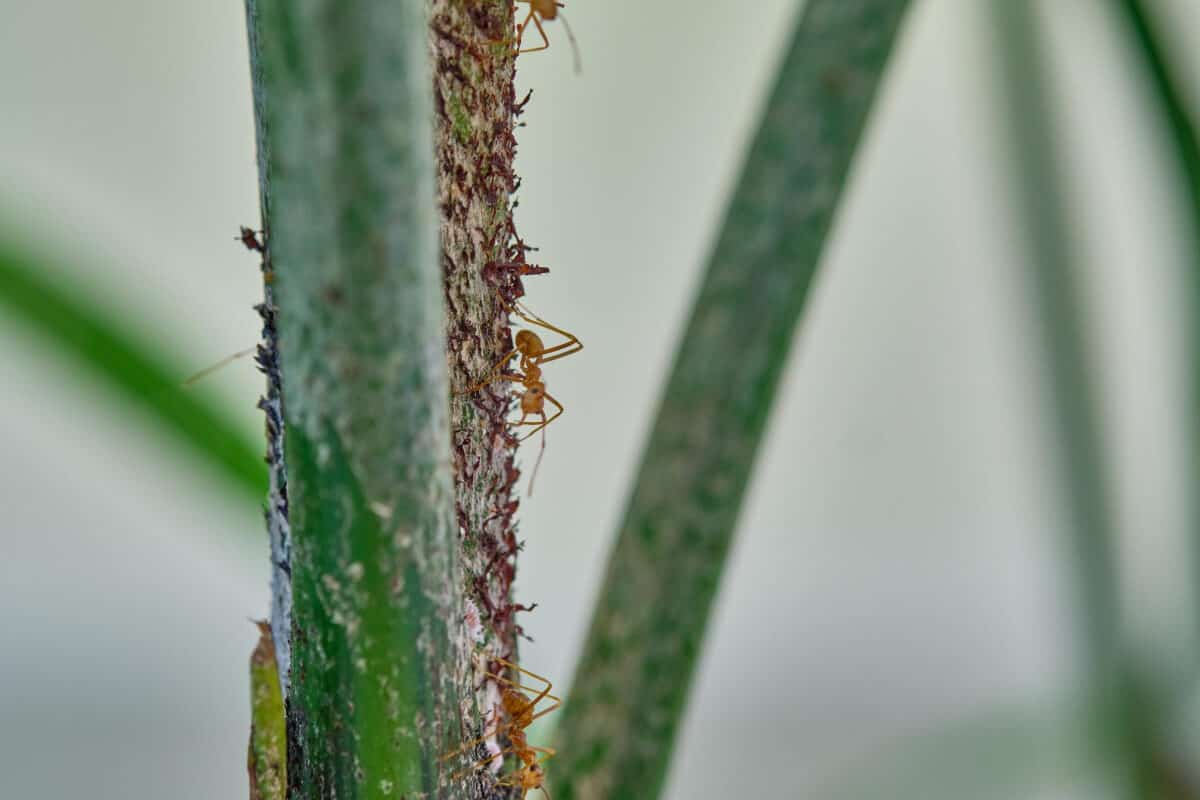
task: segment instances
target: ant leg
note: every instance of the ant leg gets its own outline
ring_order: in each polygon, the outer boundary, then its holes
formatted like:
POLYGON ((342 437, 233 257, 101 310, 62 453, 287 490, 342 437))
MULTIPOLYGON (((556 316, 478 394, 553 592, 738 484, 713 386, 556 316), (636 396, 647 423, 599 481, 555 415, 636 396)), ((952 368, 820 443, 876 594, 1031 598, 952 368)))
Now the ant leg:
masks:
POLYGON ((516 688, 537 693, 538 699, 531 703, 531 707, 543 697, 553 701, 552 705, 535 715, 532 719, 536 719, 560 707, 562 702, 560 698, 550 693, 553 685, 547 678, 525 669, 514 663, 502 658, 497 658, 498 662, 543 684, 543 688, 539 690, 501 676, 491 675, 491 677, 516 688))
MULTIPOLYGON (((464 775, 475 771, 507 755, 519 755, 518 749, 514 747, 510 747, 500 751, 493 755, 476 763, 470 767, 451 776, 450 781, 456 781, 464 775)), ((543 749, 541 748, 530 748, 537 750, 543 749)), ((502 786, 502 781, 498 781, 502 786)))
MULTIPOLYGON (((573 53, 573 64, 575 75, 582 75, 582 62, 579 48, 571 29, 564 14, 560 13, 557 17, 562 23, 568 37, 573 53)), ((562 7, 562 3, 558 3, 559 6, 562 7)))
POLYGON ((483 760, 473 765, 450 776, 449 781, 452 782, 456 782, 464 776, 474 772, 481 768, 486 766, 495 760, 498 755, 483 760))
POLYGON ((499 734, 510 726, 511 724, 500 720, 501 708, 499 703, 483 715, 485 720, 490 716, 492 722, 484 724, 484 734, 446 753, 439 758, 439 762, 444 762, 458 755, 463 753, 489 738, 499 734))
POLYGON ((488 377, 465 390, 457 391, 453 393, 456 396, 472 394, 487 385, 502 377, 515 382, 520 382, 522 381, 510 378, 503 374, 503 369, 509 360, 519 352, 515 347, 514 349, 504 356, 493 368, 488 377))
POLYGON ((244 349, 224 358, 194 374, 189 377, 181 384, 182 388, 189 388, 205 378, 209 375, 221 369, 240 358, 254 354, 257 350, 257 344, 255 347, 244 349))
POLYGON ((549 348, 542 351, 537 360, 538 365, 570 356, 582 351, 584 347, 580 341, 572 335, 571 337, 572 341, 549 348), (560 352, 547 358, 540 357, 548 353, 554 353, 565 348, 571 348, 564 352, 560 352))
POLYGON ((519 440, 522 441, 532 436, 547 426, 561 415, 565 409, 559 402, 546 392, 543 396, 557 407, 559 410, 547 419, 540 423, 532 430, 519 440))
MULTIPOLYGON (((527 491, 529 497, 533 497, 534 483, 544 455, 546 441, 546 437, 543 429, 541 440, 541 446, 530 477, 529 487, 527 491)), ((543 419, 546 417, 543 412, 543 419)))
POLYGON ((582 350, 583 346, 579 339, 573 334, 552 324, 532 313, 529 309, 518 302, 515 308, 509 308, 511 312, 527 322, 538 325, 566 337, 568 341, 542 350, 536 357, 536 364, 547 363, 571 355, 582 350), (547 358, 548 354, 556 354, 547 358), (558 352, 565 350, 568 352, 558 352))
MULTIPOLYGON (((536 15, 531 5, 530 16, 522 26, 521 33, 523 34, 525 28, 528 24, 529 19, 531 18, 543 40, 543 45, 536 47, 523 49, 519 49, 517 54, 535 52, 548 49, 550 47, 550 43, 542 26, 540 20, 536 15)), ((518 48, 522 37, 518 35, 518 48)))
POLYGON ((491 737, 497 735, 506 727, 506 723, 498 723, 495 728, 486 729, 484 735, 465 743, 459 747, 446 753, 438 758, 439 762, 445 762, 456 756, 464 753, 471 748, 491 737))
POLYGON ((542 765, 552 757, 556 756, 556 750, 552 748, 529 745, 528 749, 541 753, 543 755, 534 763, 537 765, 542 765))
MULTIPOLYGON (((543 689, 527 686, 502 676, 488 673, 489 677, 515 688, 536 694, 535 697, 529 701, 528 706, 532 710, 542 699, 548 699, 554 702, 550 706, 534 715, 531 719, 536 719, 560 707, 562 702, 560 698, 550 693, 552 686, 550 682, 532 673, 526 673, 544 683, 543 689)), ((519 667, 512 666, 522 672, 527 672, 519 667)))

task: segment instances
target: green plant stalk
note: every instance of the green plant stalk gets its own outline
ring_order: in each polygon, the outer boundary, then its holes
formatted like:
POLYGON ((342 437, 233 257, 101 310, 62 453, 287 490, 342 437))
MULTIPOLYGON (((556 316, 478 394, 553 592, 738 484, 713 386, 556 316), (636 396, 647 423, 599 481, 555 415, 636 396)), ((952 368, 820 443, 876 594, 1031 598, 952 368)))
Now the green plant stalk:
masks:
POLYGON ((469 648, 456 639, 461 613, 450 469, 443 311, 432 158, 430 82, 424 4, 414 0, 247 0, 268 256, 273 276, 291 544, 292 624, 287 716, 289 798, 390 798, 445 795, 448 770, 438 757, 462 740, 458 656, 469 648))
POLYGON ((285 710, 271 630, 268 623, 259 621, 260 639, 251 657, 250 663, 252 724, 248 753, 248 767, 251 800, 283 800, 286 796, 286 760, 287 756, 285 710))
POLYGON ((1120 626, 1115 524, 1105 465, 1105 452, 1092 358, 1084 323, 1079 259, 1072 242, 1064 188, 1068 182, 1056 145, 1053 110, 1046 82, 1050 71, 1045 42, 1036 24, 1031 0, 993 0, 989 6, 1000 50, 1000 73, 1018 175, 1021 222, 1029 238, 1028 283, 1049 377, 1050 414, 1058 439, 1058 472, 1066 493, 1064 532, 1076 577, 1078 613, 1082 628, 1080 645, 1088 670, 1085 694, 1094 715, 1089 728, 1098 763, 1106 766, 1125 798, 1153 798, 1153 768, 1147 731, 1154 728, 1134 701, 1136 689, 1124 658, 1120 626))
MULTIPOLYGON (((1190 261, 1184 275, 1184 284, 1188 290, 1190 301, 1188 320, 1191 330, 1189 339, 1192 344, 1191 361, 1186 367, 1190 379, 1189 416, 1185 424, 1189 434, 1192 476, 1200 476, 1200 429, 1197 425, 1200 409, 1200 137, 1175 76, 1171 71, 1165 51, 1143 0, 1116 0, 1116 5, 1125 18, 1147 67, 1148 85, 1162 109, 1166 132, 1174 149, 1174 154, 1178 167, 1176 171, 1190 221, 1186 235, 1190 261)), ((1190 501, 1192 527, 1193 569, 1193 585, 1200 586, 1200 502, 1193 496, 1190 501)), ((1195 617, 1200 621, 1200 611, 1195 617)))
POLYGON ((82 292, 74 292, 47 279, 43 260, 8 241, 0 240, 0 304, 44 339, 154 419, 164 431, 230 481, 246 499, 261 503, 268 482, 259 449, 222 408, 200 390, 184 390, 182 381, 187 371, 173 369, 168 359, 139 343, 142 337, 125 330, 92 301, 84 301, 82 292))
POLYGON ((1124 14, 1145 59, 1151 84, 1168 123, 1168 130, 1180 168, 1179 173, 1193 222, 1192 239, 1196 239, 1200 231, 1200 137, 1176 79, 1169 66, 1165 50, 1156 34, 1144 0, 1116 0, 1116 4, 1124 14))
POLYGON ((550 762, 555 800, 639 799, 656 797, 661 790, 714 597, 756 453, 784 363, 880 80, 909 3, 904 0, 809 0, 804 10, 747 158, 673 366, 618 537, 558 733, 558 758, 550 762))

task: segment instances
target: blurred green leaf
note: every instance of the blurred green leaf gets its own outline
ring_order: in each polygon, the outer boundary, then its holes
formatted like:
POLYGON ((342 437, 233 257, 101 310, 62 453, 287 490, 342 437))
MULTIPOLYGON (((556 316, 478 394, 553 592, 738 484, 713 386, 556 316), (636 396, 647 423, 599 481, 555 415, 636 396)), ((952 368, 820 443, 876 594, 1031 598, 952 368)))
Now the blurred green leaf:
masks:
POLYGON ((1082 693, 1091 717, 1086 726, 1099 763, 1107 764, 1109 785, 1123 798, 1155 798, 1161 777, 1156 752, 1162 720, 1129 667, 1122 635, 1113 493, 1106 467, 1106 450, 1094 359, 1098 357, 1086 331, 1082 283, 1087 277, 1072 235, 1066 197, 1070 179, 1055 127, 1059 120, 1049 86, 1054 73, 1050 47, 1037 15, 1039 0, 994 0, 989 4, 1000 54, 999 68, 1017 184, 1017 220, 1028 238, 1027 282, 1048 376, 1049 412, 1057 439, 1057 476, 1065 490, 1063 533, 1075 579, 1083 676, 1082 693))
POLYGON ((113 321, 119 311, 97 307, 94 297, 59 285, 44 277, 54 271, 46 267, 46 261, 12 242, 0 238, 0 306, 73 361, 158 423, 159 428, 235 485, 248 501, 261 503, 266 495, 267 475, 260 444, 248 437, 219 403, 197 390, 185 390, 180 380, 187 370, 177 368, 153 346, 113 321))
MULTIPOLYGON (((1191 352, 1183 370, 1189 377, 1190 392, 1188 408, 1192 411, 1180 426, 1189 433, 1192 481, 1200 479, 1200 428, 1197 423, 1200 406, 1200 141, 1195 123, 1186 105, 1178 79, 1169 62, 1168 53, 1144 0, 1116 0, 1116 4, 1129 27, 1135 47, 1143 58, 1147 69, 1145 87, 1162 110, 1162 121, 1173 151, 1169 156, 1176 163, 1172 173, 1178 177, 1178 187, 1190 221, 1183 233, 1188 250, 1183 279, 1189 301, 1187 320, 1191 352)), ((1200 581, 1200 501, 1193 494, 1190 503, 1192 528, 1193 580, 1200 581)))
MULTIPOLYGON (((1191 234, 1194 255, 1197 239, 1200 235, 1200 142, 1195 124, 1184 100, 1183 93, 1169 62, 1167 50, 1156 30, 1145 0, 1116 0, 1124 14, 1146 63, 1149 75, 1149 85, 1163 112, 1175 153, 1181 185, 1185 192, 1193 225, 1191 234)), ((1200 295, 1200 277, 1193 273, 1193 280, 1200 295)))
POLYGON ((782 370, 882 75, 908 6, 907 0, 810 0, 804 6, 729 207, 661 401, 559 729, 559 757, 550 764, 558 800, 654 798, 660 792, 741 505, 782 370))

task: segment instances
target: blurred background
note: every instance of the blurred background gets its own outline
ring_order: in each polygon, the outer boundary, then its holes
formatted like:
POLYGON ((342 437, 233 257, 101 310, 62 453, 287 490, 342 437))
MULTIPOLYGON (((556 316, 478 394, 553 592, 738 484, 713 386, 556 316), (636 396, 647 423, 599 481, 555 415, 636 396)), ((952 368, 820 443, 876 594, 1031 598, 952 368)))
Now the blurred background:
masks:
MULTIPOLYGON (((744 514, 669 782, 668 797, 789 796, 812 798, 1104 798, 1112 795, 1104 770, 1081 756, 1079 624, 1043 360, 1033 318, 995 34, 985 0, 917 0, 888 72, 794 349, 744 514)), ((0 797, 203 798, 245 796, 249 655, 268 602, 266 541, 259 508, 9 314, 0 313, 0 797)), ((519 137, 519 229, 553 273, 526 281, 529 306, 587 343, 584 355, 556 364, 551 380, 568 413, 550 429, 536 496, 522 503, 518 600, 539 605, 525 620, 524 666, 566 684, 585 635, 589 611, 683 319, 800 2, 715 3, 569 0, 567 12, 583 55, 583 76, 574 76, 565 31, 550 23, 551 50, 520 57, 519 90, 535 89, 519 137)), ((233 240, 239 226, 260 224, 244 20, 240 2, 0 0, 0 237, 41 254, 50 276, 119 318, 190 373, 258 341, 258 260, 233 240)), ((1088 324, 1100 362, 1102 411, 1116 493, 1123 617, 1142 675, 1178 698, 1178 747, 1200 753, 1196 676, 1197 580, 1192 572, 1187 421, 1186 222, 1160 121, 1146 97, 1143 68, 1110 4, 1089 0, 1042 0, 1039 20, 1053 46, 1051 84, 1068 156, 1071 233, 1085 256, 1088 324)), ((1193 109, 1200 107, 1200 6, 1192 0, 1154 2, 1193 109)), ((235 411, 248 436, 260 437, 262 378, 246 359, 209 378, 202 388, 235 411)))

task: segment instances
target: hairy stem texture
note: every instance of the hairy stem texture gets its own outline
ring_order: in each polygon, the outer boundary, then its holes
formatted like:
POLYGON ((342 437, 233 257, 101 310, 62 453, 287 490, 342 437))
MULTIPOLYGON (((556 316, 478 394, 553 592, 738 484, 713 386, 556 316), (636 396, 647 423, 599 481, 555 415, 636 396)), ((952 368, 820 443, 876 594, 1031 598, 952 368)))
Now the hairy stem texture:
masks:
POLYGON ((673 366, 618 538, 560 728, 559 758, 552 763, 555 799, 653 798, 659 794, 740 506, 781 371, 880 79, 908 4, 905 0, 808 0, 781 69, 731 203, 673 366))
MULTIPOLYGON (((522 275, 545 273, 547 269, 526 263, 526 249, 513 224, 511 194, 516 190, 514 122, 523 105, 514 96, 513 5, 507 0, 432 0, 430 42, 434 67, 435 143, 444 289, 447 312, 447 360, 453 394, 451 401, 452 451, 464 611, 464 637, 471 651, 460 654, 465 673, 463 720, 470 740, 483 739, 489 747, 505 746, 507 720, 497 717, 498 685, 486 675, 502 671, 497 657, 517 662, 516 643, 521 630, 515 614, 529 609, 512 601, 518 547, 514 490, 519 474, 514 464, 516 442, 507 421, 513 386, 502 379, 480 387, 514 345, 505 307, 523 294, 522 275)), ((487 751, 467 746, 459 757, 465 770, 487 751)), ((490 772, 475 767, 474 774, 495 793, 509 791, 490 781, 490 772)))

